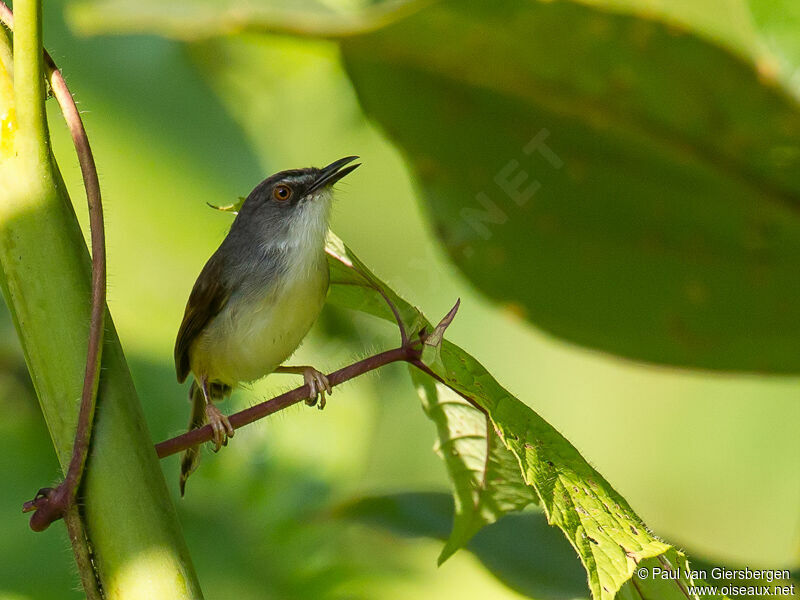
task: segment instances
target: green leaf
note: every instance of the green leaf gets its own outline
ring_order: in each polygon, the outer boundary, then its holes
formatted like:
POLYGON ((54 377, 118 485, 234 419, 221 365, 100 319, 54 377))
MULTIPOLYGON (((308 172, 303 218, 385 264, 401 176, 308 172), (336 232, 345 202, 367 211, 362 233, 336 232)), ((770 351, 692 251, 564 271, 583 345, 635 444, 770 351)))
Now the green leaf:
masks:
POLYGON ((229 205, 220 206, 207 203, 210 208, 223 212, 230 212, 237 215, 240 210, 242 205, 245 201, 247 197, 241 197, 241 196, 237 198, 237 201, 229 205))
MULTIPOLYGON (((548 526, 544 514, 539 511, 528 511, 522 514, 510 514, 483 529, 465 546, 490 572, 507 586, 528 597, 542 599, 574 599, 587 596, 588 592, 580 563, 569 545, 556 530, 548 526)), ((409 492, 359 498, 347 502, 334 509, 334 516, 385 529, 397 535, 446 539, 454 508, 452 499, 443 493, 427 492, 418 493, 409 492)), ((644 560, 637 568, 647 568, 651 574, 653 567, 665 570, 665 564, 672 564, 699 574, 694 580, 695 585, 704 585, 710 581, 712 585, 765 586, 771 589, 775 586, 798 586, 797 579, 763 579, 755 577, 720 580, 712 576, 713 568, 740 569, 744 567, 713 563, 694 557, 690 564, 682 554, 670 550, 665 557, 644 560)), ((646 590, 642 589, 640 580, 627 582, 617 597, 638 599, 651 598, 658 600, 673 598, 686 598, 670 580, 657 577, 646 590)), ((750 598, 775 598, 772 594, 747 593, 741 596, 730 596, 736 600, 750 598)), ((711 598, 726 598, 717 594, 711 598)))
POLYGON ((775 65, 770 67, 779 69, 783 79, 796 95, 800 94, 800 79, 797 75, 797 68, 800 64, 800 5, 792 0, 748 0, 749 6, 755 26, 763 43, 773 53, 775 65))
POLYGON ((580 0, 582 3, 611 11, 633 15, 646 20, 656 20, 668 24, 679 32, 689 31, 730 49, 742 55, 756 59, 763 54, 746 0, 704 0, 700 2, 693 0, 580 0))
POLYGON ((402 149, 417 177, 427 212, 454 262, 480 290, 548 332, 581 345, 640 360, 694 368, 789 373, 800 371, 796 342, 800 333, 797 273, 800 267, 800 110, 788 91, 798 89, 793 63, 784 57, 795 54, 795 9, 782 0, 753 2, 751 15, 745 0, 675 1, 598 0, 546 2, 532 0, 411 2, 379 2, 360 9, 333 11, 316 3, 269 2, 256 7, 237 3, 174 3, 166 15, 160 4, 107 0, 75 4, 76 21, 87 31, 154 31, 177 37, 205 37, 244 29, 339 38, 345 62, 362 104, 402 149), (764 52, 765 45, 785 60, 779 65, 764 52))
MULTIPOLYGON (((531 409, 510 394, 469 354, 445 339, 441 346, 441 364, 429 367, 436 379, 457 393, 489 418, 492 426, 484 431, 493 436, 516 458, 524 482, 535 491, 551 525, 559 527, 576 550, 587 571, 590 589, 595 600, 610 600, 631 577, 637 565, 643 560, 664 556, 672 547, 653 536, 626 502, 597 471, 593 469, 567 440, 531 409)), ((417 310, 384 284, 331 233, 327 249, 332 275, 329 302, 393 320, 391 309, 379 307, 386 297, 392 301, 404 323, 411 324, 412 337, 422 330, 431 331, 430 322, 417 310)), ((497 491, 488 490, 486 501, 478 491, 478 507, 472 511, 465 504, 464 465, 474 465, 477 450, 472 446, 463 462, 447 461, 457 494, 457 502, 474 519, 496 518, 514 507, 521 507, 519 487, 510 482, 491 481, 498 486, 497 491)), ((442 447, 446 447, 459 429, 459 424, 448 419, 464 417, 460 411, 449 414, 443 411, 435 417, 442 447)), ((472 523, 464 516, 455 522, 461 528, 453 533, 452 544, 463 543, 468 539, 472 523)), ((471 416, 467 435, 474 435, 474 412, 471 416)), ((653 582, 645 580, 638 587, 646 591, 653 582)), ((478 485, 488 488, 489 480, 478 485)))
POLYGON ((800 242, 800 113, 796 102, 753 65, 702 38, 678 32, 656 21, 608 12, 569 2, 446 0, 374 32, 341 40, 344 58, 363 107, 403 150, 419 181, 422 200, 450 256, 472 282, 493 299, 513 307, 543 329, 578 344, 645 361, 700 368, 792 373, 800 370, 796 341, 800 332, 800 311, 793 299, 799 294, 800 242))
POLYGON ((436 366, 440 370, 443 366, 441 360, 441 349, 445 332, 454 319, 460 305, 460 298, 450 311, 431 332, 427 333, 423 341, 421 359, 424 364, 430 367, 436 366))
POLYGON ((411 377, 422 401, 427 416, 436 424, 438 437, 436 451, 444 460, 454 487, 455 509, 452 532, 439 558, 440 564, 465 544, 484 526, 493 522, 506 513, 520 510, 538 499, 533 489, 527 486, 522 478, 517 459, 502 443, 494 431, 488 417, 446 386, 436 382, 427 375, 410 366, 411 377))
POLYGON ((153 31, 169 37, 188 40, 247 31, 268 31, 300 35, 327 36, 351 35, 380 27, 414 10, 417 2, 406 0, 380 0, 367 3, 359 8, 339 7, 322 0, 274 0, 258 3, 244 3, 239 0, 211 1, 171 2, 167 11, 160 2, 139 2, 134 5, 120 0, 90 0, 71 3, 68 13, 75 28, 83 34, 126 33, 153 31))
MULTIPOLYGON (((233 0, 206 2, 179 0, 170 3, 169 11, 163 11, 163 5, 153 0, 133 3, 116 0, 78 0, 70 4, 68 12, 76 29, 86 34, 149 32, 180 39, 196 39, 243 31, 254 31, 330 37, 340 37, 372 31, 425 7, 429 0, 374 0, 356 3, 332 3, 319 0, 270 0, 256 4, 233 0)), ((678 29, 692 31, 746 56, 758 57, 762 51, 746 0, 668 0, 578 0, 586 5, 663 21, 678 29)), ((766 2, 782 2, 786 0, 766 0, 766 2)))

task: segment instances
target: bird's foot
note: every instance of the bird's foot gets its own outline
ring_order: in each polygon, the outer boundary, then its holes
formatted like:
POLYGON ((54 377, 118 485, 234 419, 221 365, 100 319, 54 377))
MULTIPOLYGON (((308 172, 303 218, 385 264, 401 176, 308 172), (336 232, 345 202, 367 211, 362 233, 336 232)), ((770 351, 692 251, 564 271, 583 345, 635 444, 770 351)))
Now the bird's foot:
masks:
POLYGON ((309 406, 313 406, 317 405, 321 411, 326 405, 326 392, 331 395, 332 391, 332 387, 326 375, 319 371, 311 367, 305 367, 302 374, 304 378, 305 384, 309 386, 311 395, 305 402, 309 406))
POLYGON ((208 421, 212 428, 213 432, 212 440, 215 445, 214 452, 218 452, 222 446, 226 446, 229 438, 234 437, 235 431, 227 417, 213 404, 209 402, 206 406, 205 410, 208 421))

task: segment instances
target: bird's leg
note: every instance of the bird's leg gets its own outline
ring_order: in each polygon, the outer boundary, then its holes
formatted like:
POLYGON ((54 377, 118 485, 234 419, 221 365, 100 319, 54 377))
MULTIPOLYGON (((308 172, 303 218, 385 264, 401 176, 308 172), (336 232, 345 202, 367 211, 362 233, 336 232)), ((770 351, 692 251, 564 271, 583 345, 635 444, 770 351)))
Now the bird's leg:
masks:
POLYGON ((218 452, 222 446, 227 445, 228 438, 234 436, 235 431, 229 420, 213 403, 210 397, 208 389, 208 382, 206 377, 200 378, 200 386, 204 399, 206 403, 205 408, 206 417, 213 430, 213 439, 215 446, 214 451, 218 452))
POLYGON ((305 401, 307 405, 312 406, 317 405, 320 410, 324 409, 326 402, 326 392, 332 395, 332 387, 326 375, 310 366, 280 366, 273 371, 276 373, 286 373, 303 375, 305 383, 310 389, 311 396, 305 401))

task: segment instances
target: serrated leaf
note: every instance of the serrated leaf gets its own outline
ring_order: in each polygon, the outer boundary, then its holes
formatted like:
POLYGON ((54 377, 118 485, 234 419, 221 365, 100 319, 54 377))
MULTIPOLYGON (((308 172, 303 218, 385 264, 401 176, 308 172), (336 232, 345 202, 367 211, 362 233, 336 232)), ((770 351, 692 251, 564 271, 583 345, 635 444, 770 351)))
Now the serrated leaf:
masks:
POLYGON ((536 494, 522 479, 517 459, 501 442, 487 416, 446 386, 433 380, 427 375, 410 366, 411 377, 427 415, 436 424, 438 439, 435 449, 445 462, 453 485, 455 508, 452 532, 439 557, 439 565, 468 542, 478 530, 508 513, 521 510, 528 505, 538 501, 536 494))
MULTIPOLYGON (((664 555, 672 548, 651 534, 629 505, 562 435, 531 409, 509 393, 472 356, 446 339, 441 344, 442 365, 430 367, 440 381, 487 415, 499 440, 517 458, 523 481, 536 492, 550 524, 559 527, 576 550, 587 571, 590 590, 595 600, 611 600, 632 576, 637 565, 642 561, 664 555)), ((331 233, 326 250, 333 275, 329 302, 391 319, 392 311, 378 308, 384 297, 391 299, 404 321, 420 324, 420 329, 431 331, 430 323, 421 313, 384 284, 331 233)), ((470 529, 465 519, 456 539, 461 540, 470 529)), ((646 592, 653 583, 644 579, 637 587, 646 592)), ((453 427, 447 424, 445 443, 453 427)), ((457 489, 463 491, 463 486, 456 484, 457 489)))
MULTIPOLYGON (((464 547, 476 556, 492 574, 509 587, 526 596, 540 600, 574 600, 588 595, 582 566, 569 545, 555 528, 548 527, 544 514, 540 510, 508 515, 480 532, 464 547)), ((429 492, 408 492, 358 498, 338 506, 333 512, 335 517, 348 519, 390 531, 398 535, 447 539, 447 528, 453 517, 453 501, 446 494, 429 492)), ((742 569, 731 565, 713 564, 694 557, 690 563, 684 554, 672 549, 663 555, 642 561, 636 569, 647 569, 647 575, 627 582, 617 595, 617 600, 662 600, 694 598, 729 598, 722 595, 689 594, 690 586, 717 585, 717 589, 732 584, 733 580, 715 580, 711 575, 713 568, 742 569), (679 587, 673 579, 678 568, 679 587), (641 580, 651 578, 651 582, 643 587, 641 580)), ((755 577, 738 577, 734 583, 743 590, 744 595, 730 598, 774 599, 773 593, 764 594, 757 590, 798 586, 796 579, 763 579, 755 577)))

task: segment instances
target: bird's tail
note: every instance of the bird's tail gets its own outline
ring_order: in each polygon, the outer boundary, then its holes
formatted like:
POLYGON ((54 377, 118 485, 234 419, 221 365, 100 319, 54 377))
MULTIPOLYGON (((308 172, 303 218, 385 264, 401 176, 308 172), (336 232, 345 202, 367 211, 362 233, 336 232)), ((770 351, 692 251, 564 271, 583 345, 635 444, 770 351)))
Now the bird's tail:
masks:
MULTIPOLYGON (((190 431, 194 429, 202 427, 206 422, 205 401, 202 391, 195 380, 193 381, 189 393, 189 398, 192 405, 188 429, 190 431)), ((186 481, 193 471, 198 467, 200 459, 200 446, 193 446, 183 452, 181 460, 181 468, 179 485, 181 496, 184 496, 186 481)))
MULTIPOLYGON (((207 423, 206 402, 201 389, 195 379, 190 387, 189 396, 192 406, 188 429, 189 431, 202 427, 207 423)), ((185 495, 185 487, 187 479, 198 466, 200 459, 200 446, 194 446, 184 451, 181 461, 181 470, 179 483, 181 496, 185 495)), ((210 401, 222 400, 231 394, 232 387, 217 382, 208 384, 207 388, 210 401)))

